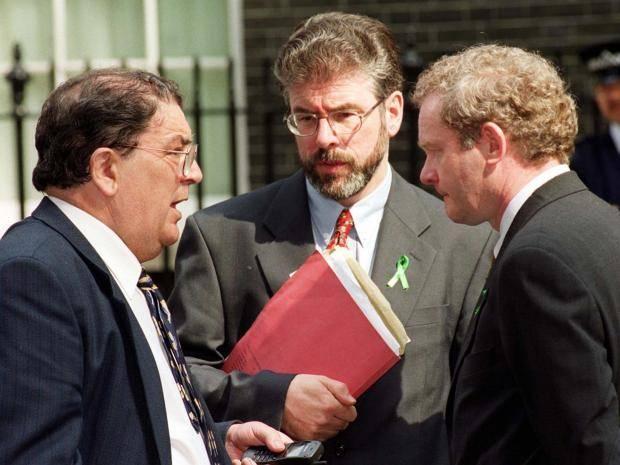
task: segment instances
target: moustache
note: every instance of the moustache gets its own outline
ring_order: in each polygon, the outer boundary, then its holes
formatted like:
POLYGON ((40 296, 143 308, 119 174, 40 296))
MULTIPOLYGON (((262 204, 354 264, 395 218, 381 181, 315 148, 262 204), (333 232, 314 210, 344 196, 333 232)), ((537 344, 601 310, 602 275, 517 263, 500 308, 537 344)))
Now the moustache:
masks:
POLYGON ((339 150, 329 150, 319 149, 311 156, 315 162, 334 162, 350 164, 355 164, 355 157, 352 156, 343 151, 339 150))

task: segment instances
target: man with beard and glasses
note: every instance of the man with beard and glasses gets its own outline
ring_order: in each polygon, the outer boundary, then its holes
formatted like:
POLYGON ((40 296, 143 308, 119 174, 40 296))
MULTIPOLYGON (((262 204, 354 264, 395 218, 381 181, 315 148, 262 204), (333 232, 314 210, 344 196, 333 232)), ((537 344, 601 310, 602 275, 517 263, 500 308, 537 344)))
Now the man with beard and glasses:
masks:
POLYGON ((217 419, 259 419, 279 428, 295 439, 318 439, 326 441, 326 458, 330 465, 351 464, 448 464, 446 433, 442 414, 449 387, 451 368, 490 263, 490 228, 458 226, 448 220, 440 201, 403 180, 390 166, 388 158, 389 141, 400 129, 403 112, 402 78, 398 50, 391 33, 382 22, 363 16, 339 13, 316 14, 298 26, 280 51, 274 69, 289 108, 285 123, 295 137, 302 170, 285 179, 196 213, 188 219, 177 256, 177 283, 170 299, 190 366, 209 407, 217 419), (239 372, 227 374, 220 370, 223 361, 255 320, 268 300, 314 251, 326 249, 338 219, 347 216, 353 223, 346 245, 384 293, 412 339, 403 358, 356 401, 342 382, 310 374, 260 372, 253 377, 239 372), (406 273, 411 288, 385 287, 402 255, 411 261, 406 273))

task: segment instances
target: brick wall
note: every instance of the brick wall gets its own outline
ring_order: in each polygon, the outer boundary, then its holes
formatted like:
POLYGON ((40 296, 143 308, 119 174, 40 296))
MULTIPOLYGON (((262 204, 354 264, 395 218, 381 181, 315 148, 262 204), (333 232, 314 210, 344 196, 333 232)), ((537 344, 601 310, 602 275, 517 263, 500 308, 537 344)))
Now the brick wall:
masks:
MULTIPOLYGON (((245 0, 244 7, 250 137, 251 183, 255 187, 290 174, 297 168, 297 159, 292 137, 281 122, 285 110, 269 68, 279 48, 297 23, 315 13, 333 10, 365 14, 380 19, 391 27, 403 51, 413 48, 426 63, 445 53, 479 42, 494 42, 536 49, 557 63, 570 83, 572 93, 577 97, 580 109, 580 134, 592 133, 601 126, 590 96, 590 81, 579 61, 577 53, 583 46, 595 42, 620 37, 620 0, 572 0, 500 0, 496 2, 477 0, 429 0, 425 1, 351 0, 245 0)), ((409 117, 399 135, 392 141, 390 155, 392 163, 400 173, 411 181, 416 182, 422 158, 415 146, 415 115, 409 110, 409 117)))

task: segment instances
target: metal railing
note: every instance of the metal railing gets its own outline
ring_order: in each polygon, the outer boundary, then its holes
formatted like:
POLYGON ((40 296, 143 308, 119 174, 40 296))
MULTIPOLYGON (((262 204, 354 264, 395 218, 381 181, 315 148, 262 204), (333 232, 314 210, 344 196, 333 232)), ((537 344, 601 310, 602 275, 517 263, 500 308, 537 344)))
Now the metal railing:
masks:
MULTIPOLYGON (((190 91, 185 93, 191 97, 191 104, 184 109, 187 116, 193 123, 196 141, 201 149, 197 159, 204 166, 204 150, 207 146, 206 135, 202 129, 202 118, 224 115, 228 117, 231 168, 229 173, 232 196, 238 194, 236 157, 237 145, 237 116, 246 114, 246 109, 235 107, 234 87, 230 85, 233 73, 233 61, 227 58, 215 57, 183 57, 179 58, 165 58, 159 63, 158 70, 160 74, 165 75, 172 71, 183 70, 191 72, 190 91), (229 81, 226 107, 203 107, 202 81, 204 69, 227 69, 229 81)), ((266 59, 263 63, 262 92, 263 111, 248 116, 260 136, 260 146, 254 146, 250 152, 264 151, 264 171, 255 184, 266 184, 279 178, 277 167, 291 157, 291 150, 295 151, 292 137, 283 128, 282 120, 283 110, 281 97, 273 80, 270 61, 266 59)), ((0 73, 4 74, 11 86, 12 106, 10 112, 0 113, 0 119, 11 119, 14 123, 16 172, 19 209, 22 218, 26 213, 26 195, 24 139, 24 121, 35 118, 37 114, 27 111, 24 105, 24 98, 33 74, 47 75, 50 91, 54 85, 54 63, 39 62, 24 66, 19 45, 13 48, 13 65, 9 68, 0 66, 0 73)), ((419 185, 418 177, 424 158, 417 145, 417 111, 407 103, 403 126, 400 133, 391 145, 390 159, 400 173, 411 182, 419 185)), ((412 47, 408 45, 403 54, 403 67, 409 90, 424 65, 412 47)), ((93 67, 110 66, 126 66, 135 67, 140 64, 140 60, 102 60, 83 63, 73 62, 71 71, 76 72, 93 67)), ((576 96, 581 103, 581 112, 597 131, 602 127, 600 116, 590 98, 585 94, 576 96)), ((172 272, 170 268, 170 250, 164 250, 162 277, 158 282, 165 291, 172 282, 172 272)), ((196 185, 197 206, 202 209, 205 197, 203 184, 196 185)), ((562 69, 562 57, 559 53, 553 58, 562 69)), ((251 167, 256 170, 256 163, 251 167)))
MULTIPOLYGON (((228 135, 230 147, 230 171, 224 175, 229 176, 230 194, 235 196, 238 192, 236 171, 237 125, 237 115, 245 113, 245 109, 240 109, 235 106, 234 89, 232 85, 233 62, 230 58, 214 57, 182 57, 180 58, 165 58, 158 64, 158 71, 162 76, 175 71, 186 71, 191 74, 190 89, 186 94, 191 104, 183 109, 187 117, 193 124, 195 141, 199 144, 198 163, 205 162, 204 151, 207 147, 206 133, 203 129, 203 118, 227 116, 228 135), (204 107, 202 79, 203 70, 226 70, 229 88, 225 106, 215 107, 204 107)), ((14 173, 3 174, 15 178, 20 219, 27 215, 27 184, 24 124, 38 117, 38 112, 28 111, 24 102, 27 91, 32 82, 33 75, 48 75, 49 91, 54 87, 54 67, 52 62, 24 63, 20 46, 16 44, 13 48, 11 68, 2 72, 10 87, 10 110, 0 113, 0 120, 9 120, 13 122, 15 152, 14 156, 16 169, 14 173)), ((134 67, 135 63, 124 59, 115 60, 74 62, 71 71, 75 72, 105 66, 134 67)), ((167 286, 165 282, 172 282, 172 271, 169 265, 170 252, 166 248, 163 259, 164 269, 160 272, 164 275, 158 282, 164 281, 164 291, 167 286)), ((195 188, 198 208, 202 208, 206 197, 203 184, 199 183, 195 188)))

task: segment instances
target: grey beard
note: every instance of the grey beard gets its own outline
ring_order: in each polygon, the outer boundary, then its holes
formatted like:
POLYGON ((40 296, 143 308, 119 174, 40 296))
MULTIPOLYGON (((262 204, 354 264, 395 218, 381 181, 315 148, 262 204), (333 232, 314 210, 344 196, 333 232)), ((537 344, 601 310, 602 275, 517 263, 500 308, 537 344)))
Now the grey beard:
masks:
POLYGON ((362 170, 354 170, 344 181, 340 182, 337 177, 330 176, 322 179, 315 171, 306 171, 306 175, 313 186, 324 196, 337 201, 343 200, 353 196, 362 190, 368 183, 374 174, 381 160, 381 158, 371 166, 367 166, 362 170))
POLYGON ((381 163, 387 152, 389 138, 384 126, 382 127, 376 144, 373 150, 371 157, 362 165, 357 164, 355 158, 346 160, 353 169, 346 179, 340 181, 338 176, 329 176, 321 177, 314 169, 314 161, 333 158, 340 159, 325 151, 321 151, 316 154, 309 160, 302 162, 302 166, 307 177, 312 185, 324 196, 337 201, 343 200, 352 197, 361 191, 370 181, 381 163))

